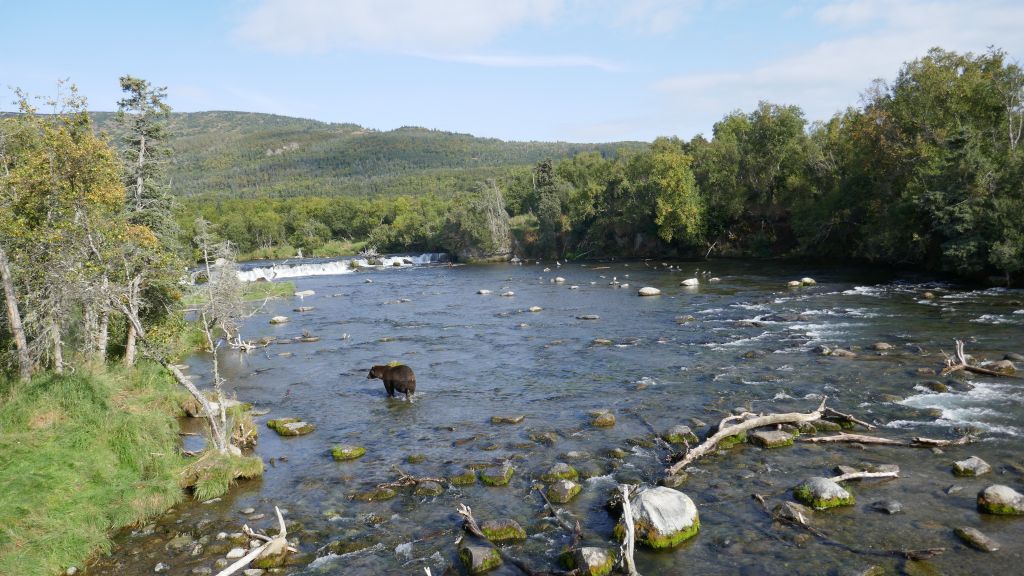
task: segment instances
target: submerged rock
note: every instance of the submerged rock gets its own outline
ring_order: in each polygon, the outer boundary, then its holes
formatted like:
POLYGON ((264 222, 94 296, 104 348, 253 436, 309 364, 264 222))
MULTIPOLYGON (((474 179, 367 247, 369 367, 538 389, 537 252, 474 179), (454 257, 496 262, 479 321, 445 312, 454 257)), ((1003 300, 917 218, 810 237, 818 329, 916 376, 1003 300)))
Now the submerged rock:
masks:
POLYGON ((1024 515, 1024 496, 1008 486, 1002 485, 992 485, 980 491, 977 497, 977 503, 979 510, 986 513, 1000 515, 1024 515))
POLYGON ((608 410, 601 410, 599 411, 592 411, 590 415, 592 419, 591 424, 596 427, 613 427, 616 423, 616 419, 614 414, 608 410))
POLYGON ((445 489, 442 485, 437 482, 427 480, 417 483, 414 493, 415 495, 426 496, 437 496, 443 493, 445 489))
POLYGON ((561 479, 548 488, 547 492, 547 496, 550 501, 555 503, 562 504, 567 503, 580 493, 582 489, 581 485, 570 480, 561 479))
POLYGON ((875 351, 892 351, 895 347, 889 343, 883 342, 877 342, 871 346, 871 349, 875 351))
POLYGON ((481 289, 477 291, 477 294, 482 295, 488 295, 492 293, 492 291, 487 289, 481 289))
POLYGON ((539 306, 532 306, 528 308, 529 313, 530 312, 539 312, 543 310, 543 308, 539 306))
POLYGON ((605 576, 611 573, 614 568, 616 559, 613 551, 595 547, 581 547, 566 553, 562 556, 563 562, 568 569, 577 571, 580 576, 605 576))
POLYGON ((1012 361, 1006 359, 984 363, 983 367, 1005 374, 1014 374, 1016 371, 1016 367, 1012 361))
POLYGON ((456 486, 461 486, 476 484, 476 473, 473 469, 464 468, 447 477, 447 480, 452 484, 456 486))
POLYGON ((835 357, 852 358, 857 356, 855 352, 842 348, 835 348, 831 350, 829 355, 835 357))
POLYGON ((578 315, 577 314, 576 319, 581 320, 596 320, 600 319, 600 316, 595 314, 584 314, 582 315, 578 315))
POLYGON ((459 556, 465 567, 471 575, 482 574, 501 566, 502 562, 501 556, 495 548, 486 546, 463 544, 459 550, 459 556))
POLYGON ((953 466, 953 473, 957 476, 979 476, 991 471, 991 466, 982 459, 976 456, 972 456, 967 459, 955 462, 953 466))
POLYGON ((514 415, 500 416, 496 415, 491 417, 491 424, 520 424, 524 419, 526 415, 518 414, 514 415))
POLYGON ((689 426, 676 424, 661 434, 663 439, 671 444, 686 444, 690 446, 694 446, 699 443, 699 439, 689 426))
POLYGON ((523 540, 527 539, 527 534, 520 524, 514 520, 510 519, 497 519, 484 521, 480 526, 481 532, 492 542, 498 543, 505 542, 523 540))
POLYGON ((790 287, 798 287, 802 286, 802 283, 798 280, 794 280, 787 282, 787 286, 790 287))
POLYGON ((579 476, 578 471, 570 465, 562 462, 558 462, 548 469, 549 470, 540 476, 541 480, 545 482, 554 482, 562 479, 573 480, 577 480, 579 476))
POLYGON ((835 482, 827 478, 813 476, 795 488, 793 494, 797 500, 815 509, 822 510, 842 506, 849 506, 855 504, 855 499, 852 494, 835 482))
POLYGON ((314 307, 310 306, 301 306, 293 309, 294 312, 301 313, 308 312, 314 310, 314 307))
POLYGON ((788 432, 781 430, 757 430, 749 434, 749 441, 754 444, 763 448, 776 448, 794 445, 794 436, 788 432))
POLYGON ((813 513, 812 510, 800 504, 792 502, 783 502, 776 506, 773 511, 775 515, 782 518, 801 525, 809 525, 813 513))
POLYGON ((971 527, 959 527, 954 530, 955 535, 973 548, 986 552, 995 552, 999 550, 1000 546, 997 542, 984 534, 975 528, 971 527))
POLYGON ((491 486, 502 486, 508 484, 513 474, 514 469, 509 461, 505 461, 500 465, 487 468, 481 471, 480 476, 481 481, 486 485, 491 486))
POLYGON ((312 432, 316 429, 315 425, 301 420, 297 418, 284 418, 280 419, 267 420, 267 426, 282 436, 296 436, 308 434, 312 432))
MULTIPOLYGON (((637 542, 652 548, 671 548, 697 535, 700 525, 698 511, 692 500, 683 493, 671 488, 660 486, 642 490, 632 497, 630 502, 634 526, 634 535, 637 542)), ((616 536, 621 540, 624 536, 625 524, 620 520, 615 529, 616 536)))
POLYGON ((366 501, 380 501, 392 499, 397 495, 396 491, 390 488, 384 487, 378 487, 373 489, 355 494, 353 497, 355 500, 366 501))
POLYGON ((872 503, 871 508, 876 511, 892 515, 902 512, 903 508, 902 504, 900 502, 893 500, 881 500, 872 503))

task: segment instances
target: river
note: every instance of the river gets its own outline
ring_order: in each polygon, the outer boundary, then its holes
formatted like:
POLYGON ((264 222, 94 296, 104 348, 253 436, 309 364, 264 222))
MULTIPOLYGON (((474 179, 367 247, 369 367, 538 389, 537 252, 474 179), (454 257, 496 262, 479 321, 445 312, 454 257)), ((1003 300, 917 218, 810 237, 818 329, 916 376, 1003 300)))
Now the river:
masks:
MULTIPOLYGON (((963 374, 947 377, 920 375, 918 368, 939 369, 957 337, 978 360, 1024 352, 1024 291, 978 289, 863 268, 828 268, 769 262, 723 260, 697 263, 648 261, 513 265, 385 267, 374 271, 295 278, 297 290, 313 290, 314 296, 272 301, 245 323, 244 336, 291 339, 306 332, 320 337, 317 343, 278 344, 247 354, 223 353, 221 370, 237 397, 265 411, 257 453, 269 464, 262 480, 242 482, 217 503, 184 502, 152 525, 118 534, 113 552, 90 567, 88 574, 148 574, 162 561, 171 575, 205 573, 225 551, 216 533, 273 527, 273 506, 281 506, 304 555, 288 574, 388 574, 459 573, 457 503, 470 505, 478 519, 514 518, 530 536, 506 550, 538 569, 552 569, 570 535, 552 521, 534 487, 550 465, 567 460, 585 475, 582 494, 561 508, 582 523, 585 544, 613 548, 613 520, 603 506, 618 482, 658 482, 668 453, 652 434, 680 422, 701 431, 737 407, 758 412, 812 411, 826 395, 830 406, 879 425, 871 434, 897 439, 919 436, 953 439, 969 429, 981 433, 978 443, 942 449, 800 443, 773 451, 744 445, 699 460, 681 490, 696 502, 702 519, 700 535, 670 552, 637 551, 640 574, 854 574, 875 564, 887 573, 1008 574, 1024 560, 1024 519, 985 516, 976 511, 975 496, 985 486, 998 482, 1021 490, 1024 483, 1024 381, 963 374), (836 465, 865 466, 899 464, 899 479, 852 482, 856 506, 813 514, 813 526, 834 540, 863 550, 945 547, 945 553, 924 563, 854 552, 774 523, 750 496, 761 493, 771 505, 789 499, 798 480, 831 474, 836 465), (409 488, 388 501, 361 502, 349 496, 397 478, 396 468, 417 476, 447 476, 460 467, 509 460, 516 470, 508 487, 448 486, 441 496, 415 496, 409 488), (370 365, 399 361, 415 369, 419 386, 413 402, 386 398, 382 382, 365 378, 370 365), (282 439, 263 425, 268 418, 297 416, 318 426, 311 435, 282 439), (995 555, 970 550, 952 534, 958 526, 974 526, 1003 545, 995 555), (950 465, 973 454, 985 459, 994 470, 979 478, 957 478, 950 465), (368 450, 359 460, 336 463, 328 451, 337 443, 359 444, 368 450), (588 411, 610 409, 618 420, 612 428, 593 428, 588 411), (853 348, 856 358, 825 357, 815 351, 819 345, 853 348), (903 513, 881 514, 870 506, 880 500, 899 500, 903 513), (491 424, 491 415, 526 415, 521 424, 491 424), (815 285, 788 289, 787 280, 815 277, 815 285), (641 286, 661 288, 661 296, 638 297, 641 286), (942 393, 923 386, 935 379, 950 387, 942 393), (288 324, 269 325, 273 315, 290 316, 288 324), (894 346, 884 353, 869 349, 877 341, 894 346), (692 276, 700 279, 698 288, 679 285, 692 276)), ((207 381, 209 358, 199 353, 187 361, 198 382, 207 381)), ((508 564, 493 574, 519 574, 508 564)))

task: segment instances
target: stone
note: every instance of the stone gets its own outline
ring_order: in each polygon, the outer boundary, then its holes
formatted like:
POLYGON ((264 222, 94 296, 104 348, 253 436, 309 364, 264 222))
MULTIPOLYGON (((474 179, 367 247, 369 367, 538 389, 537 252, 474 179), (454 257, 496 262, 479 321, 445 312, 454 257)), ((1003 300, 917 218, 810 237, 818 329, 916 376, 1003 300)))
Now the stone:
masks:
POLYGON ((689 278, 691 279, 686 279, 681 282, 680 285, 688 287, 695 287, 699 285, 699 280, 696 278, 689 278))
POLYGON ((934 392, 941 393, 946 393, 949 389, 947 385, 939 381, 933 381, 935 380, 922 383, 922 386, 934 392))
POLYGON ((577 480, 579 476, 578 471, 570 465, 562 462, 558 462, 548 469, 548 471, 541 475, 540 478, 543 482, 554 482, 561 479, 572 480, 577 480))
POLYGON ((511 291, 508 291, 501 293, 501 296, 504 297, 511 297, 515 296, 515 292, 511 291))
POLYGON ((842 426, 835 422, 828 420, 823 419, 821 420, 815 421, 814 425, 819 432, 837 432, 842 430, 842 426))
POLYGON ((798 287, 802 286, 802 283, 798 280, 794 280, 787 282, 787 286, 790 287, 798 287))
POLYGON ((308 434, 312 432, 316 429, 314 425, 301 420, 297 418, 285 418, 281 419, 273 419, 267 421, 267 426, 282 436, 296 436, 308 434))
POLYGON ((555 283, 560 284, 565 283, 565 278, 561 277, 557 277, 553 279, 555 283))
POLYGON ((835 348, 831 350, 829 355, 832 356, 846 358, 852 358, 857 356, 855 352, 842 348, 835 348))
POLYGON ((600 319, 600 316, 595 314, 585 314, 583 315, 578 315, 577 314, 576 319, 583 320, 596 320, 600 319))
POLYGON ((432 496, 430 497, 441 495, 445 489, 442 485, 437 482, 428 480, 417 483, 414 493, 415 495, 424 496, 432 496))
POLYGON ((875 351, 890 351, 894 349, 894 346, 885 342, 877 342, 871 346, 871 349, 875 351))
POLYGON ((528 310, 529 312, 533 312, 534 313, 539 312, 543 310, 543 308, 539 306, 531 306, 528 310))
POLYGON ((893 500, 879 500, 871 504, 871 509, 880 512, 892 515, 902 512, 903 508, 902 504, 900 502, 893 500))
MULTIPOLYGON (((699 531, 700 523, 697 508, 691 499, 680 491, 662 486, 640 490, 630 501, 634 527, 634 535, 636 542, 655 549, 674 547, 696 535, 699 531)), ((620 539, 624 538, 625 530, 624 524, 621 520, 615 527, 615 535, 620 539)))
POLYGON ((488 295, 492 293, 492 291, 487 289, 481 289, 477 291, 477 294, 482 295, 488 295))
POLYGON ((671 488, 678 488, 685 484, 689 480, 689 475, 684 472, 678 472, 680 473, 666 475, 659 479, 659 485, 671 488))
POLYGON ((544 432, 537 431, 529 433, 529 439, 534 442, 550 446, 555 444, 558 440, 558 435, 552 431, 546 431, 544 432))
POLYGON ((447 480, 452 484, 456 486, 461 486, 476 484, 476 471, 469 469, 462 469, 447 477, 447 480))
POLYGON ((518 424, 524 421, 525 415, 517 414, 518 415, 496 416, 491 416, 491 424, 518 424))
POLYGON ((582 486, 574 481, 562 479, 557 481, 548 488, 547 492, 547 496, 550 501, 555 503, 562 504, 567 503, 580 493, 582 486))
POLYGON ((246 555, 247 551, 243 548, 238 547, 230 549, 225 556, 228 559, 236 559, 241 558, 246 555))
POLYGON ((310 306, 301 306, 293 309, 294 312, 301 313, 308 312, 314 310, 314 307, 310 306))
POLYGON ((311 290, 304 290, 302 291, 298 291, 293 294, 297 297, 298 297, 302 298, 315 295, 315 291, 311 290))
POLYGON ((582 547, 570 551, 563 556, 564 563, 569 570, 574 570, 581 576, 605 576, 611 573, 614 568, 616 558, 613 551, 597 547, 582 547))
POLYGON ((397 495, 396 491, 390 488, 384 487, 378 487, 373 489, 355 494, 353 497, 355 500, 371 502, 372 501, 380 501, 392 499, 397 495))
POLYGON ((273 316, 269 321, 270 324, 281 324, 286 323, 290 320, 285 316, 273 316))
POLYGON ((65 576, 74 576, 78 573, 79 569, 75 566, 70 566, 64 571, 65 576))
MULTIPOLYGON (((213 569, 209 567, 205 566, 199 566, 194 568, 189 572, 197 576, 207 576, 213 574, 213 569)), ((260 570, 261 574, 264 570, 260 570)))
POLYGON ((481 471, 480 476, 481 481, 486 485, 491 486, 502 486, 508 484, 513 474, 514 469, 509 461, 505 461, 501 465, 489 467, 481 471))
POLYGON ((782 502, 775 507, 773 511, 775 515, 782 518, 801 525, 809 525, 813 514, 812 510, 801 504, 793 502, 782 502))
POLYGON ((805 286, 809 286, 816 285, 816 281, 812 278, 808 277, 804 277, 800 279, 800 284, 805 286))
POLYGON ((1000 547, 999 543, 984 534, 975 528, 971 527, 959 527, 954 530, 954 534, 970 546, 984 552, 994 552, 998 551, 1000 547))
POLYGON ((602 338, 596 338, 591 341, 591 345, 600 346, 609 346, 613 344, 613 341, 608 339, 602 338))
POLYGON ((250 515, 255 513, 256 509, 252 507, 248 507, 240 510, 239 512, 244 515, 250 515))
POLYGON ((991 467, 987 462, 976 456, 972 456, 964 460, 954 462, 953 469, 953 473, 957 476, 979 476, 991 471, 991 467))
POLYGON ((882 394, 878 397, 880 401, 888 403, 897 403, 903 400, 903 397, 901 396, 890 394, 882 394))
POLYGON ((596 427, 613 427, 616 423, 616 419, 614 414, 609 411, 605 410, 603 411, 591 412, 592 421, 591 419, 591 424, 596 427))
POLYGON ((693 447, 699 443, 699 439, 689 426, 678 424, 671 427, 662 434, 663 439, 671 444, 686 444, 693 447))
POLYGON ((527 538, 527 534, 520 524, 514 520, 510 519, 496 519, 484 521, 479 527, 488 540, 497 543, 524 540, 527 538))
POLYGON ((643 287, 638 290, 638 296, 656 296, 661 294, 661 291, 659 289, 652 287, 643 287))
POLYGON ((275 538, 270 541, 265 549, 251 562, 251 566, 256 569, 264 569, 282 567, 286 562, 289 554, 288 543, 284 538, 275 538))
POLYGON ((1006 353, 1004 356, 1004 360, 1007 360, 1013 362, 1024 362, 1024 355, 1016 353, 1006 353))
POLYGON ((936 298, 936 296, 933 292, 929 291, 927 291, 923 293, 922 297, 927 300, 932 300, 936 298))
POLYGON ((1000 515, 1024 515, 1024 496, 1008 486, 1002 485, 992 485, 979 492, 977 499, 977 503, 979 510, 986 513, 1000 515))
POLYGON ((251 568, 242 571, 244 576, 263 576, 266 571, 262 569, 258 568, 251 568))
POLYGON ((936 370, 932 368, 926 367, 920 367, 915 370, 915 373, 920 376, 933 376, 937 374, 936 370))
POLYGON ((717 283, 721 282, 721 279, 718 277, 712 277, 708 279, 709 284, 710 283, 717 283))
POLYGON ((798 501, 819 510, 842 506, 849 506, 855 504, 855 499, 852 494, 835 482, 827 478, 819 477, 812 477, 794 488, 793 494, 798 501))
POLYGON ((160 573, 168 571, 171 568, 168 564, 161 562, 155 566, 153 571, 156 573, 160 573))
POLYGON ((501 566, 502 562, 501 556, 494 547, 465 544, 459 548, 459 556, 465 567, 471 575, 482 574, 501 566))
POLYGON ((1016 367, 1012 361, 1004 359, 985 363, 983 367, 1005 374, 1014 374, 1016 371, 1016 367))
POLYGON ((786 431, 780 430, 756 430, 748 435, 749 441, 754 444, 763 448, 776 448, 794 445, 794 436, 786 431))
POLYGON ((342 461, 353 460, 361 457, 366 454, 366 449, 364 447, 352 445, 337 445, 331 449, 332 458, 337 461, 342 461))
POLYGON ((427 454, 417 453, 415 454, 411 454, 406 457, 406 461, 410 464, 419 464, 425 462, 427 459, 427 454))

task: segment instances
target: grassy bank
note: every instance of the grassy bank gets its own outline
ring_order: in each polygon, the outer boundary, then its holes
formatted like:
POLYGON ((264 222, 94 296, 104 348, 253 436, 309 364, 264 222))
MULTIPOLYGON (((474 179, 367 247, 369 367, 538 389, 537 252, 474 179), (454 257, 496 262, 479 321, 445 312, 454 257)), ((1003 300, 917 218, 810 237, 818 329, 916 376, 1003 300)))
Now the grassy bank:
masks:
MULTIPOLYGON (((293 296, 295 292, 295 283, 288 281, 277 281, 273 282, 244 282, 242 297, 244 301, 258 301, 270 298, 284 298, 293 296)), ((184 305, 191 307, 206 303, 207 297, 201 284, 193 288, 193 292, 187 295, 183 300, 184 305)))
POLYGON ((60 376, 52 374, 40 375, 27 383, 0 381, 0 574, 51 576, 73 565, 80 566, 96 550, 108 550, 110 532, 166 510, 184 496, 177 479, 184 462, 178 454, 178 426, 173 416, 178 410, 179 390, 157 365, 144 363, 134 369, 115 368, 60 376))

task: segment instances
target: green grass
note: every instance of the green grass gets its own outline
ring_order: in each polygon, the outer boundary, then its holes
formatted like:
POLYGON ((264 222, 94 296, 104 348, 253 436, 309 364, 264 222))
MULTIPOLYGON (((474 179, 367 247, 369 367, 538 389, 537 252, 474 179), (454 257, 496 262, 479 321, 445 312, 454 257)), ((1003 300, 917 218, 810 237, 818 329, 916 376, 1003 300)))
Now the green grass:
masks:
POLYGON ((109 533, 121 527, 135 524, 174 505, 182 496, 178 475, 185 463, 178 454, 178 427, 174 417, 181 392, 156 364, 143 364, 135 369, 113 368, 92 373, 80 372, 64 376, 43 374, 26 383, 0 380, 0 574, 51 576, 73 565, 81 566, 91 554, 110 549, 109 533))
POLYGON ((191 463, 184 473, 182 482, 183 486, 192 488, 195 499, 202 501, 221 496, 226 493, 238 478, 251 479, 262 475, 264 468, 262 459, 254 456, 241 456, 226 454, 219 454, 212 450, 205 452, 197 459, 191 463))
MULTIPOLYGON (((295 290, 295 283, 288 281, 279 281, 275 282, 248 282, 244 283, 242 297, 244 301, 257 301, 269 298, 281 298, 294 296, 295 290)), ((206 302, 206 297, 201 285, 194 287, 194 291, 182 300, 183 304, 190 307, 199 305, 206 302)))

